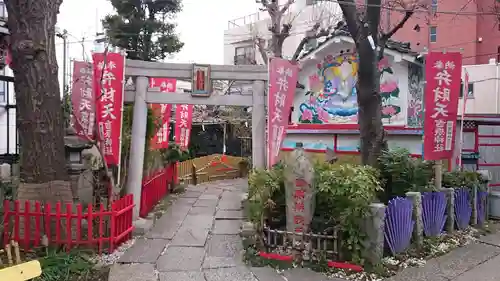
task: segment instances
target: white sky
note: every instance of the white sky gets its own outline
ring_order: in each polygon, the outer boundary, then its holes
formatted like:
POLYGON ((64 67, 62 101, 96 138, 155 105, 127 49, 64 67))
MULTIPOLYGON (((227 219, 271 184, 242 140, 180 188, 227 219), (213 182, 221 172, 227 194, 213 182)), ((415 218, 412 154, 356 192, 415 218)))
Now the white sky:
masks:
MULTIPOLYGON (((256 12, 258 7, 254 0, 183 0, 183 11, 177 15, 178 31, 181 41, 185 43, 184 47, 171 62, 183 62, 188 63, 195 62, 200 63, 223 64, 223 49, 224 45, 223 34, 229 20, 247 15, 256 12)), ((60 10, 57 26, 61 30, 66 29, 71 36, 68 37, 69 47, 68 59, 82 60, 82 46, 80 42, 84 36, 86 56, 90 56, 96 31, 101 31, 100 19, 114 10, 108 0, 64 0, 60 10)), ((59 68, 62 69, 62 61, 63 51, 61 39, 56 38, 57 51, 59 64, 59 68)), ((62 85, 62 72, 59 79, 62 85)))

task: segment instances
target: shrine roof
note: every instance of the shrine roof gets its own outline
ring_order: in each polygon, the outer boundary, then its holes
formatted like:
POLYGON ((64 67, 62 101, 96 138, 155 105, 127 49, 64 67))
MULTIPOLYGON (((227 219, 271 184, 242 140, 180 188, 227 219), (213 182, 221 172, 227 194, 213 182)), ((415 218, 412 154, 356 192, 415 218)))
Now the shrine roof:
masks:
MULTIPOLYGON (((352 41, 351 35, 347 29, 347 25, 343 27, 335 30, 321 42, 318 42, 317 46, 305 52, 300 55, 299 60, 304 58, 319 50, 325 45, 334 43, 334 38, 339 38, 343 39, 347 41, 352 41)), ((411 50, 410 42, 401 42, 390 39, 386 42, 386 50, 390 50, 395 51, 401 54, 411 55, 409 56, 418 57, 419 53, 411 50)))

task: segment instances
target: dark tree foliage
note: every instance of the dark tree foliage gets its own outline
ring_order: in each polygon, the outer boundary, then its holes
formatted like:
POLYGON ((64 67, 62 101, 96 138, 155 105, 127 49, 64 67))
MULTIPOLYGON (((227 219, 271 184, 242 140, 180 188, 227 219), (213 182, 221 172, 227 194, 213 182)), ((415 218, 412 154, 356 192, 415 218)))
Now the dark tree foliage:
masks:
POLYGON ((102 21, 111 44, 127 51, 128 58, 133 59, 149 61, 161 60, 166 58, 170 54, 180 51, 184 44, 179 39, 175 31, 176 24, 172 21, 177 13, 181 11, 181 0, 109 0, 117 13, 113 15, 107 15, 102 21))

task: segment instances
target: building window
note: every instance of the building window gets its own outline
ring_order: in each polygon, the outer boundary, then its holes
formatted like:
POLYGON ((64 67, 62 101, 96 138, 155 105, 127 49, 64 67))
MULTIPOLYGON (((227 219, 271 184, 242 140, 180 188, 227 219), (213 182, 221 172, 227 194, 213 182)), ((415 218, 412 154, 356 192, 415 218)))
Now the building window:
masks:
POLYGON ((429 27, 429 30, 430 42, 433 43, 437 42, 437 27, 433 26, 429 27))
MULTIPOLYGON (((500 63, 500 46, 498 46, 497 49, 497 63, 500 63)), ((500 26, 500 23, 499 24, 500 26)))
POLYGON ((432 15, 436 15, 438 6, 438 1, 436 0, 432 0, 431 7, 431 13, 432 15))
POLYGON ((0 20, 6 20, 7 18, 7 11, 4 1, 0 1, 0 20))
POLYGON ((255 48, 253 45, 251 46, 236 47, 235 51, 234 64, 237 65, 244 65, 255 64, 255 48))
MULTIPOLYGON (((468 83, 468 92, 467 99, 474 98, 474 84, 472 83, 468 83)), ((459 98, 463 98, 464 95, 463 90, 464 90, 463 86, 463 80, 461 80, 461 85, 459 98)))

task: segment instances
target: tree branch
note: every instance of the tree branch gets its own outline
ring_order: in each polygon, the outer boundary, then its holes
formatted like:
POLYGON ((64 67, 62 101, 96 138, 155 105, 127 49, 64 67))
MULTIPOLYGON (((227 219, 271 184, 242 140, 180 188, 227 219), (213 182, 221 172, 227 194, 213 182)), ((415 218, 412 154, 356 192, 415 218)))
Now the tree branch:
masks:
POLYGON ((414 9, 410 11, 406 11, 406 12, 402 20, 396 25, 388 32, 381 35, 378 44, 380 47, 378 55, 378 60, 380 60, 383 58, 386 45, 387 41, 400 29, 401 29, 414 13, 414 9))
POLYGON ((406 11, 406 12, 402 20, 387 33, 382 34, 381 38, 379 39, 382 41, 386 41, 394 35, 398 30, 402 28, 405 24, 411 17, 414 13, 414 11, 412 10, 410 11, 406 11))
POLYGON ((260 53, 263 60, 264 64, 267 64, 268 62, 268 58, 267 53, 263 45, 264 41, 262 38, 256 38, 255 41, 255 45, 257 46, 258 50, 260 53))
POLYGON ((283 6, 280 12, 282 13, 280 14, 284 14, 290 7, 295 1, 296 0, 288 0, 286 4, 284 5, 283 6))
POLYGON ((297 47, 292 58, 292 61, 297 61, 299 56, 303 49, 306 44, 312 39, 316 39, 324 36, 328 36, 330 34, 329 29, 323 29, 319 30, 320 25, 321 24, 317 23, 307 32, 306 31, 306 35, 301 41, 297 47))
POLYGON ((357 45, 357 40, 359 32, 359 26, 357 17, 356 4, 354 0, 345 0, 341 2, 339 2, 339 5, 341 9, 349 31, 349 32, 357 45))

